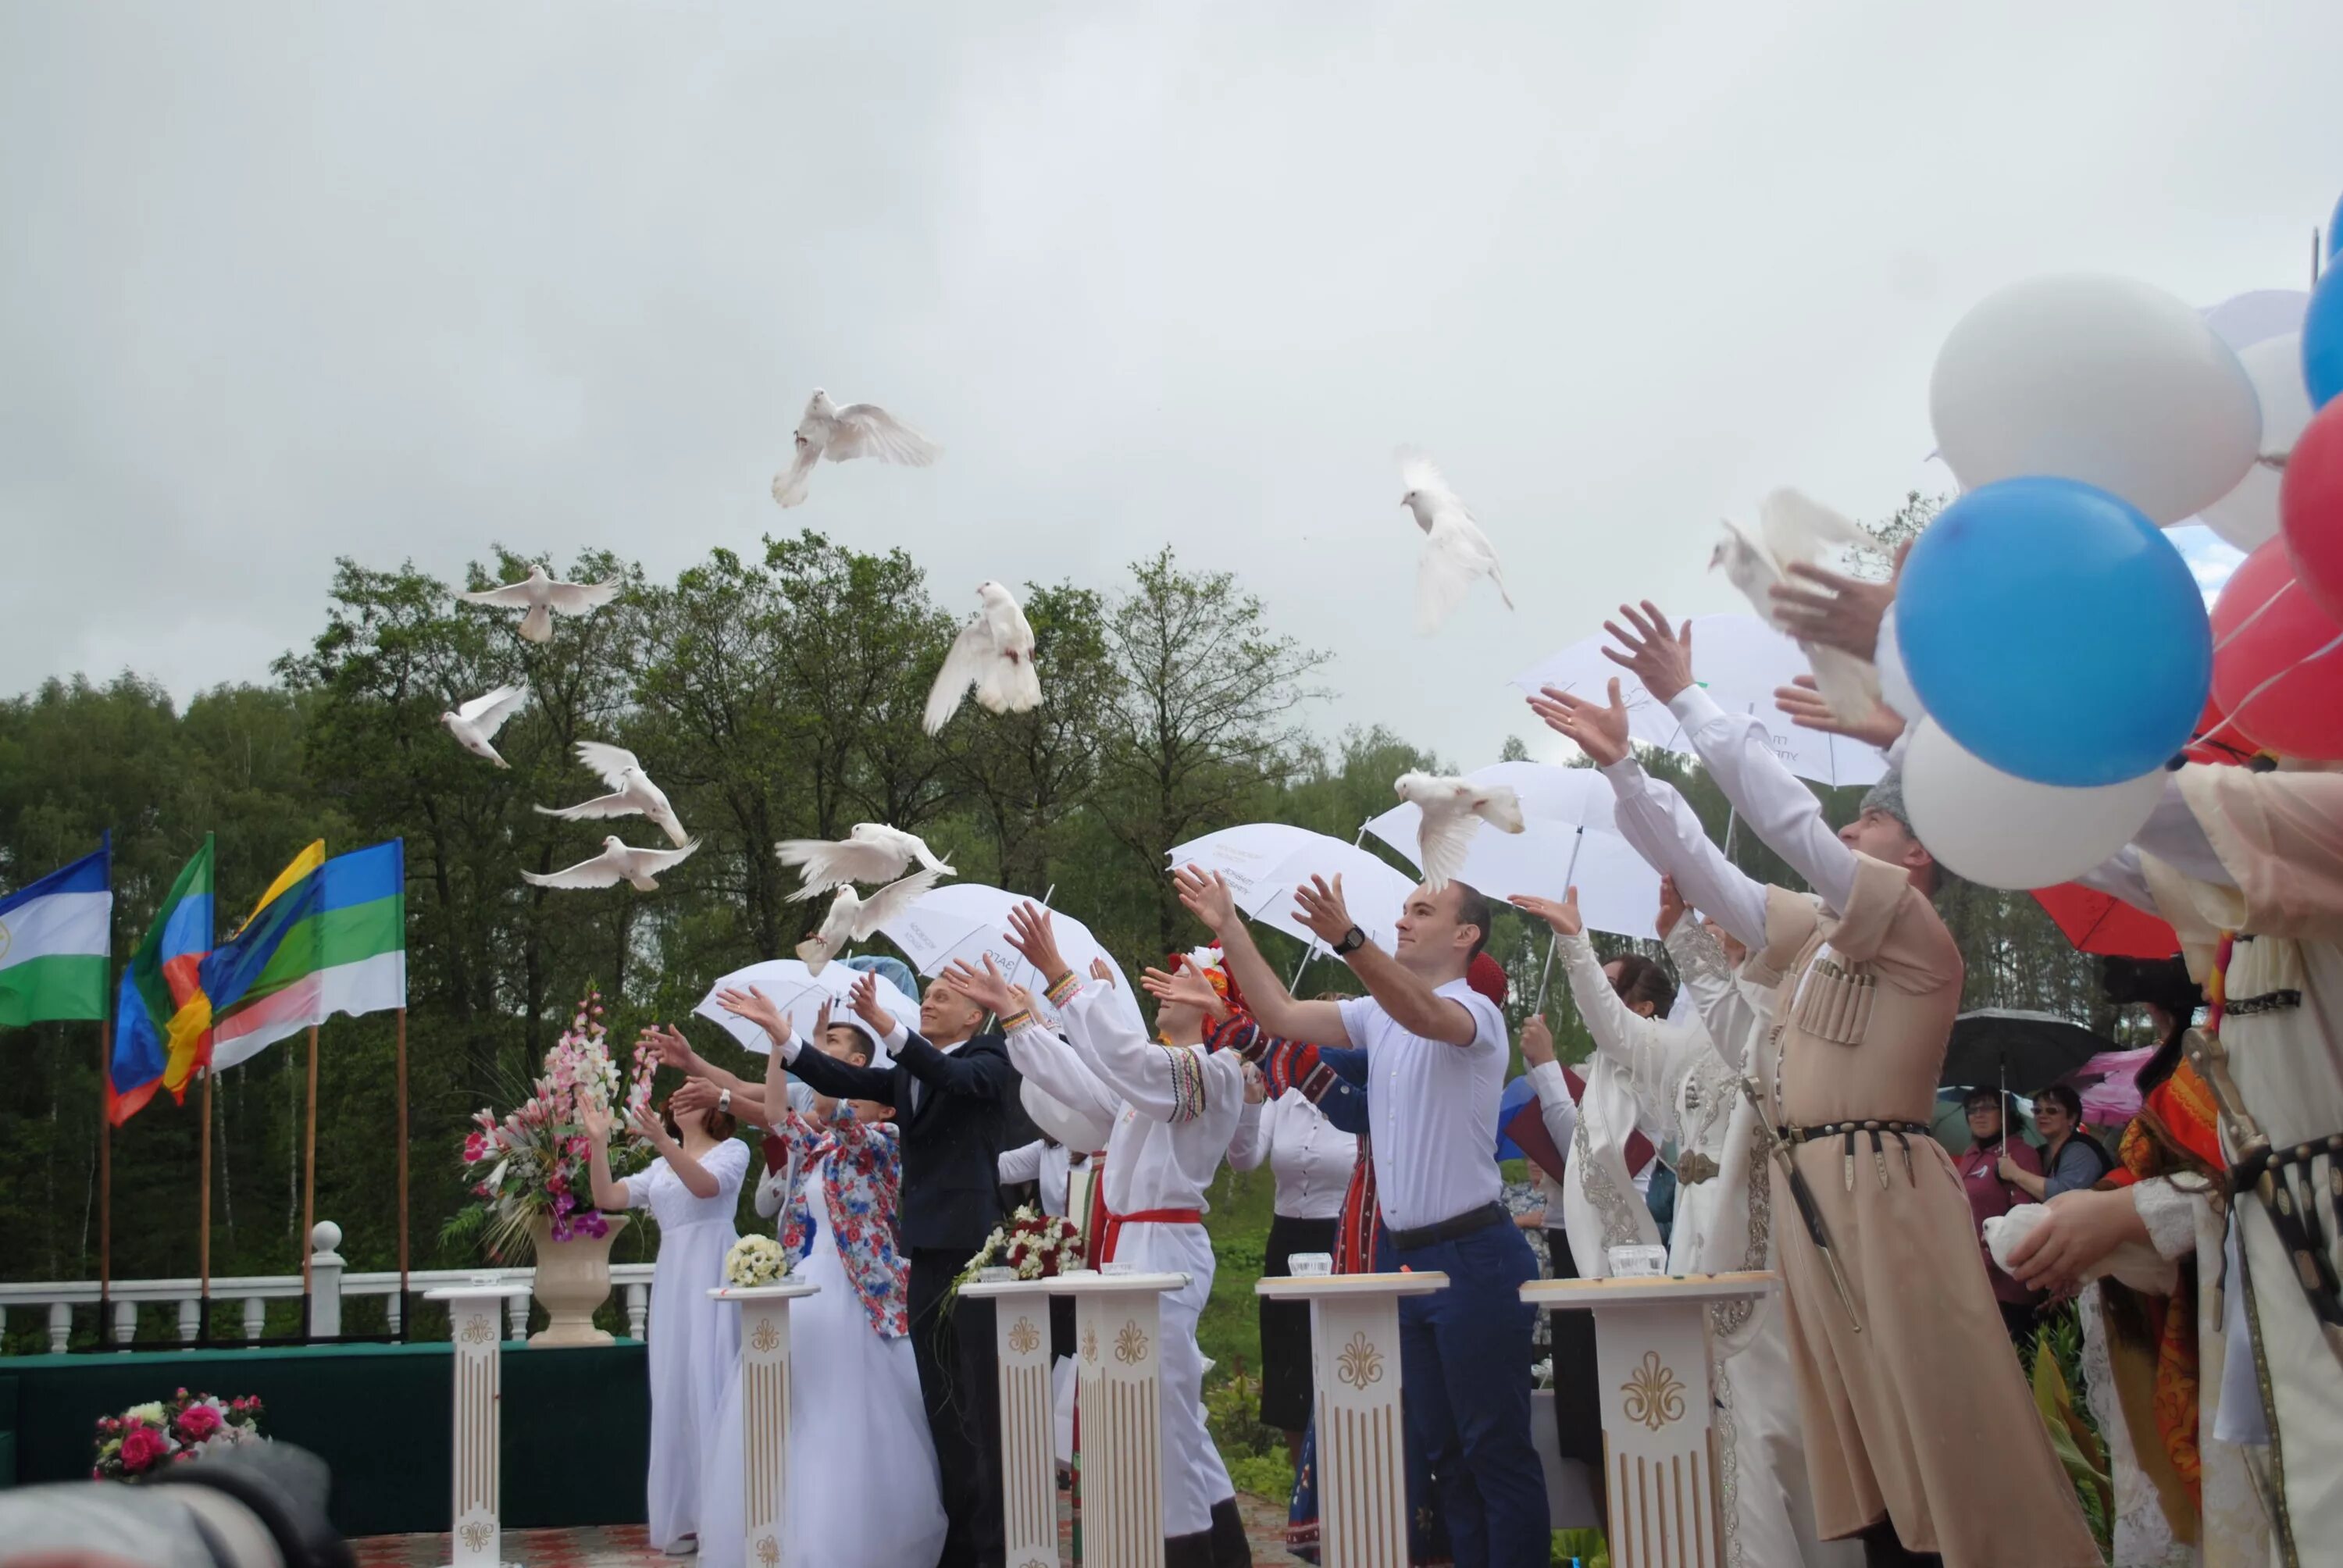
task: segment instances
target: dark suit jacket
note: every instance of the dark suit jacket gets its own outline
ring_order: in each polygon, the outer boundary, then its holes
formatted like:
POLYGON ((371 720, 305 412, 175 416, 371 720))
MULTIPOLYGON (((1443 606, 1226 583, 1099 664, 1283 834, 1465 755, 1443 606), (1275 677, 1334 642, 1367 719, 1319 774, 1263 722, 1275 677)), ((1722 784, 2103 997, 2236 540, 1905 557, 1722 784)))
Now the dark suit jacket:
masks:
POLYGON ((1008 1059, 1003 1036, 980 1034, 947 1053, 911 1031, 889 1070, 853 1066, 802 1045, 789 1069, 822 1095, 889 1103, 896 1109, 903 1164, 897 1228, 903 1248, 972 1251, 981 1246, 1001 1220, 998 1158, 1003 1145, 1006 1108, 1014 1103, 1021 1078, 1008 1059), (916 1108, 910 1091, 914 1080, 922 1087, 916 1108))

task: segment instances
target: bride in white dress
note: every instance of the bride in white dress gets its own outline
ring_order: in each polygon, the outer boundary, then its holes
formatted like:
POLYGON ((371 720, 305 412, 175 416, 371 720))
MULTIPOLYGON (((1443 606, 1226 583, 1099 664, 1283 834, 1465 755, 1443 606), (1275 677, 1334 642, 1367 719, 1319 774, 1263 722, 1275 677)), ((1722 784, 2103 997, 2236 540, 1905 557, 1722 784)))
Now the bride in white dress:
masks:
MULTIPOLYGON (((821 1290, 791 1304, 790 1432, 786 1561, 837 1568, 900 1568, 935 1562, 947 1533, 938 1469, 906 1329, 905 1262, 893 1241, 900 1163, 891 1108, 817 1097, 810 1115, 787 1110, 781 1052, 790 1027, 759 994, 726 992, 720 1003, 764 1026, 775 1043, 761 1101, 736 1090, 732 1103, 754 1119, 765 1103, 783 1107, 766 1142, 767 1171, 756 1192, 759 1214, 778 1217, 794 1277, 821 1290), (886 1504, 874 1509, 864 1503, 872 1476, 888 1477, 886 1504)), ((709 1444, 701 1544, 703 1568, 734 1568, 744 1561, 739 1400, 735 1376, 709 1444)), ((860 1064, 872 1061, 878 1047, 859 1027, 838 1022, 820 1030, 816 1045, 826 1054, 860 1064)))

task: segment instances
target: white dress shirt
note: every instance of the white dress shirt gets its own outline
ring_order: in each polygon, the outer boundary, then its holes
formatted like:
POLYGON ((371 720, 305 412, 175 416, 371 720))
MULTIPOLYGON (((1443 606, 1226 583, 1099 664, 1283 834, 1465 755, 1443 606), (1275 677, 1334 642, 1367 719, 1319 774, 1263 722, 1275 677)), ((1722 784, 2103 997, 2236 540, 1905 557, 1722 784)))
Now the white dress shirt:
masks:
POLYGON ((1061 1143, 1039 1138, 1018 1148, 1001 1151, 998 1158, 999 1180, 1005 1186, 1030 1181, 1037 1182, 1041 1210, 1049 1217, 1065 1217, 1069 1211, 1069 1193, 1071 1171, 1088 1163, 1088 1152, 1078 1153, 1061 1143))
POLYGON ((1336 1128, 1298 1088, 1290 1088, 1242 1128, 1229 1149, 1229 1161, 1237 1171, 1252 1171, 1267 1160, 1275 1177, 1274 1213, 1290 1218, 1320 1220, 1340 1218, 1357 1155, 1357 1136, 1336 1128))
POLYGON ((1399 1231, 1424 1228, 1499 1201, 1503 1185, 1494 1157, 1498 1108, 1511 1047, 1499 1009, 1460 978, 1438 988, 1436 995, 1463 1004, 1474 1022, 1473 1039, 1463 1047, 1416 1035, 1401 1026, 1371 997, 1348 998, 1337 1003, 1345 1037, 1369 1053, 1369 1120, 1379 1208, 1387 1225, 1399 1231))

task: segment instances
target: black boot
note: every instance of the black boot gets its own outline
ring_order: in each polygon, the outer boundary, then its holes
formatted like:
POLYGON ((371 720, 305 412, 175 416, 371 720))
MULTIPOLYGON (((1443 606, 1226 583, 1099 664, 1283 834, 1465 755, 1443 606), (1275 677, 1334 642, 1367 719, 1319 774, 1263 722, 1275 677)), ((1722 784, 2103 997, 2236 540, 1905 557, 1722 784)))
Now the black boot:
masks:
POLYGON ((1252 1561, 1249 1543, 1237 1500, 1232 1496, 1213 1505, 1211 1511, 1212 1526, 1209 1533, 1212 1568, 1252 1568, 1252 1561))
POLYGON ((1941 1565, 1942 1559, 1938 1554, 1916 1553, 1903 1546, 1890 1519, 1866 1528, 1858 1537, 1865 1547, 1866 1568, 1926 1568, 1932 1564, 1941 1565))

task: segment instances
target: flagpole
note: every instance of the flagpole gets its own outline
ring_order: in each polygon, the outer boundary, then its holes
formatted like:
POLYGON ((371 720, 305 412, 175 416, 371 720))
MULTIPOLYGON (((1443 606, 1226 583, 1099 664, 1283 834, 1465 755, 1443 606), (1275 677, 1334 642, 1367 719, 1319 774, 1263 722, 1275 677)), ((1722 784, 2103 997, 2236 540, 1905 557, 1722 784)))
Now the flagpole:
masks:
POLYGON ((305 1299, 312 1287, 310 1255, 314 1250, 310 1239, 315 1224, 314 1186, 316 1149, 317 1099, 318 1077, 318 1026, 312 1022, 307 1030, 307 1096, 301 1234, 299 1239, 302 1259, 302 1272, 305 1299))
POLYGON ((209 1340, 209 1287, 211 1272, 211 1203, 213 1073, 207 1062, 202 1069, 203 1085, 200 1110, 202 1126, 199 1137, 199 1181, 201 1211, 199 1222, 199 1310, 198 1343, 209 1340))
POLYGON ((398 1192, 398 1221, 397 1255, 399 1273, 399 1301, 402 1337, 408 1320, 409 1251, 408 1136, 407 1010, 403 1005, 395 1013, 397 1111, 397 1157, 398 1192))
POLYGON ((100 1131, 99 1188, 100 1233, 98 1342, 104 1342, 110 1295, 111 1142, 112 1121, 106 1111, 105 1091, 110 1071, 112 1040, 111 1017, 100 1018, 100 1131))

